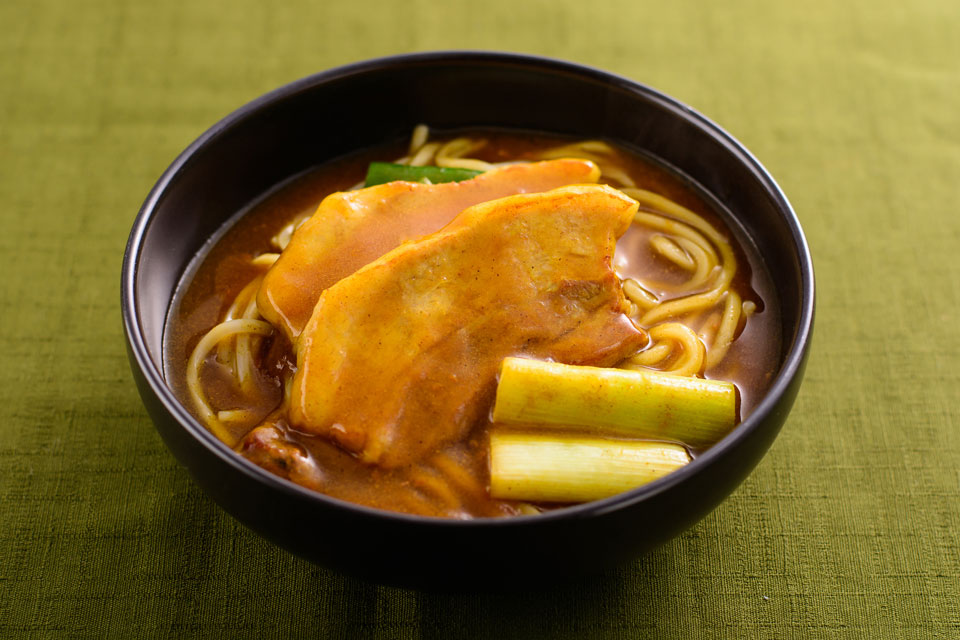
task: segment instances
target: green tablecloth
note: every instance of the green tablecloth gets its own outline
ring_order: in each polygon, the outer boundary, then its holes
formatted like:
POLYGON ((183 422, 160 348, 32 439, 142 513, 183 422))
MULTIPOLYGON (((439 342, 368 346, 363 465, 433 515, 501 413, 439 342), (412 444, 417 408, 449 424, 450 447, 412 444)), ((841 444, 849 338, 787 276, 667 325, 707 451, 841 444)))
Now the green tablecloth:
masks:
POLYGON ((741 638, 960 637, 960 224, 960 4, 954 0, 671 3, 489 0, 470 4, 415 0, 371 6, 366 2, 189 2, 6 0, 0 4, 0 419, 0 637, 288 637, 300 635, 410 637, 492 636, 741 638), (324 68, 378 55, 442 48, 485 48, 545 54, 603 67, 657 87, 706 113, 745 143, 774 174, 794 204, 808 235, 817 268, 819 295, 815 345, 797 407, 768 456, 735 494, 701 523, 655 552, 600 578, 527 594, 440 595, 370 585, 314 567, 265 542, 224 514, 196 487, 163 446, 137 398, 125 357, 118 310, 120 258, 133 217, 153 182, 181 149, 222 115, 271 88, 324 68))

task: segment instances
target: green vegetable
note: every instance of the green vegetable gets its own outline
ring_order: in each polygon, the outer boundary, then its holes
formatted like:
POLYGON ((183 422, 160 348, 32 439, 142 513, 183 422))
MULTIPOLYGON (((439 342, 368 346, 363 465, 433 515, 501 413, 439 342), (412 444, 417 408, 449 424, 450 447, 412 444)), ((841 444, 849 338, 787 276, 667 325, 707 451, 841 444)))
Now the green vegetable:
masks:
POLYGON ((493 421, 506 424, 549 425, 556 429, 577 430, 581 427, 592 427, 604 433, 617 434, 638 438, 679 441, 695 448, 705 448, 717 442, 734 427, 736 419, 736 390, 731 382, 676 376, 663 373, 577 366, 510 357, 503 361, 492 415, 493 421))
POLYGON ((511 432, 497 429, 490 434, 490 492, 494 498, 551 502, 582 502, 608 497, 655 480, 687 464, 691 458, 683 447, 669 443, 620 440, 580 436, 567 436, 557 433, 540 434, 511 432))
POLYGON ((412 166, 380 162, 372 162, 369 166, 365 182, 366 187, 372 186, 398 180, 433 184, 449 182, 457 182, 470 179, 483 172, 473 170, 457 168, 446 168, 434 166, 412 166))

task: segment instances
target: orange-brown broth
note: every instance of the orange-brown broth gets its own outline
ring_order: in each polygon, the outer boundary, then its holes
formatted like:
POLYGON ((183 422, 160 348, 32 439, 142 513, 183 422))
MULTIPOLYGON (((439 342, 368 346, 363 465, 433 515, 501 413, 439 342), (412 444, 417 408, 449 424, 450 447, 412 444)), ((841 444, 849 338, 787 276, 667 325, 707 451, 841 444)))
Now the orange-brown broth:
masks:
MULTIPOLYGON (((382 509, 437 516, 476 517, 517 514, 515 503, 490 499, 486 493, 488 422, 478 424, 464 442, 454 444, 420 467, 386 470, 367 465, 323 439, 295 431, 274 413, 282 398, 282 377, 289 374, 296 362, 290 344, 278 335, 262 342, 256 392, 248 397, 235 389, 227 369, 210 354, 201 370, 201 382, 213 407, 252 409, 260 421, 268 417, 307 455, 317 474, 310 487, 337 498, 382 509)), ((252 258, 262 253, 276 251, 269 240, 292 219, 312 212, 326 194, 352 187, 362 179, 371 160, 391 160, 404 154, 400 144, 352 155, 306 173, 266 196, 233 224, 185 278, 170 311, 165 338, 166 379, 185 406, 192 408, 186 386, 186 363, 194 346, 220 319, 240 290, 264 269, 249 265, 252 258)), ((779 319, 770 279, 756 256, 731 237, 739 267, 732 286, 746 299, 756 303, 757 311, 742 328, 724 360, 704 376, 733 381, 738 387, 741 415, 748 414, 761 397, 775 371, 780 348, 779 319)), ((659 193, 700 214, 719 229, 730 231, 696 191, 676 176, 643 157, 621 151, 619 161, 639 186, 659 193)), ((650 232, 634 225, 618 242, 615 260, 618 274, 648 282, 662 282, 667 286, 653 293, 667 297, 669 284, 683 282, 681 270, 652 255, 647 246, 650 232)), ((541 135, 484 132, 490 143, 472 155, 491 162, 530 159, 539 151, 563 141, 541 135)), ((231 435, 239 441, 255 424, 231 425, 231 435)))

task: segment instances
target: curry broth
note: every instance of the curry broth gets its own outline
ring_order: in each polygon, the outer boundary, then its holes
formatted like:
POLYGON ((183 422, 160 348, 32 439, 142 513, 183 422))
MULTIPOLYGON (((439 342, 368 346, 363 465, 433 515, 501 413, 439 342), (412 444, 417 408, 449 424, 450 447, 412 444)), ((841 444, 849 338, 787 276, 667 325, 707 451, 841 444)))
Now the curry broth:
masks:
MULTIPOLYGON (((419 514, 467 517, 511 515, 518 512, 516 503, 488 498, 486 487, 488 481, 487 454, 489 422, 477 423, 467 439, 438 452, 431 467, 405 468, 386 470, 363 463, 321 437, 298 432, 275 412, 282 399, 282 379, 294 371, 296 360, 289 342, 278 333, 262 341, 254 393, 239 393, 228 368, 209 355, 201 369, 201 381, 213 407, 250 410, 257 421, 230 426, 232 434, 238 441, 264 420, 270 420, 297 449, 305 454, 305 463, 292 468, 286 460, 258 459, 257 450, 245 454, 266 469, 334 497, 378 508, 419 514), (451 492, 455 493, 459 508, 450 510, 451 492)), ((262 269, 249 264, 259 254, 275 251, 270 239, 294 218, 313 212, 326 194, 347 189, 362 181, 369 161, 390 161, 404 154, 406 146, 397 144, 349 156, 309 171, 272 191, 230 222, 222 234, 184 275, 169 314, 165 334, 165 372, 168 383, 186 407, 192 408, 186 382, 186 364, 195 345, 219 321, 236 296, 262 269)), ((662 194, 702 216, 732 239, 739 267, 732 285, 744 299, 755 303, 757 310, 741 328, 725 359, 704 376, 733 381, 738 388, 741 417, 747 415, 761 398, 776 369, 780 349, 779 318, 771 282, 755 253, 747 250, 701 195, 684 180, 642 156, 620 151, 618 160, 640 187, 662 194)), ((683 270, 657 257, 647 248, 652 231, 633 225, 618 243, 614 266, 621 277, 636 277, 662 298, 669 298, 671 287, 683 281, 683 270)), ((537 152, 567 140, 536 134, 485 132, 488 144, 471 156, 491 162, 533 159, 537 152)))

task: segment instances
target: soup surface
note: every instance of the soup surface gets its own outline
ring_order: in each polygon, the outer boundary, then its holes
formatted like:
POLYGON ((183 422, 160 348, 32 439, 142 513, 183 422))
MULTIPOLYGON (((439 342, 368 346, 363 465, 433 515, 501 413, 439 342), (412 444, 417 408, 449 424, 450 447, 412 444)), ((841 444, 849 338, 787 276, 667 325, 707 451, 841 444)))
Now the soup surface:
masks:
MULTIPOLYGON (((278 187, 231 220, 186 272, 169 314, 165 334, 165 376, 178 397, 225 442, 253 462, 282 477, 333 497, 377 508, 426 515, 462 518, 530 514, 565 503, 493 498, 490 489, 490 449, 492 390, 487 387, 465 432, 391 464, 380 464, 342 438, 294 427, 289 412, 302 321, 282 326, 272 318, 273 330, 267 330, 257 307, 257 294, 279 248, 289 246, 292 229, 313 214, 327 195, 360 187, 371 161, 410 161, 424 141, 410 149, 400 143, 358 153, 314 169, 278 187), (232 335, 207 352, 198 354, 198 345, 219 322, 260 317, 254 333, 232 335), (202 389, 203 402, 199 406, 191 386, 202 389)), ((588 158, 600 166, 600 180, 641 201, 635 220, 617 240, 612 266, 625 289, 629 317, 640 332, 651 332, 638 353, 620 366, 733 382, 736 387, 738 417, 746 416, 761 398, 775 372, 781 347, 777 301, 765 269, 751 247, 732 231, 702 193, 680 177, 645 157, 598 142, 579 143, 546 135, 496 131, 472 131, 435 137, 433 144, 445 149, 444 143, 466 139, 459 155, 481 163, 532 162, 552 158, 588 158), (697 215, 719 240, 677 224, 669 209, 676 205, 697 215), (655 327, 682 324, 697 341, 697 349, 658 335, 655 327), (658 314, 656 306, 698 297, 709 302, 658 314), (709 297, 724 273, 729 275, 723 294, 709 297), (650 192, 666 199, 664 209, 650 192), (700 359, 688 364, 698 348, 700 359)), ((681 442, 692 457, 703 449, 681 442)), ((357 251, 385 252, 379 248, 361 247, 357 251)), ((350 396, 362 404, 363 394, 358 392, 350 396)), ((372 359, 376 358, 376 345, 369 345, 372 359)), ((309 299, 305 319, 316 300, 309 299)))

